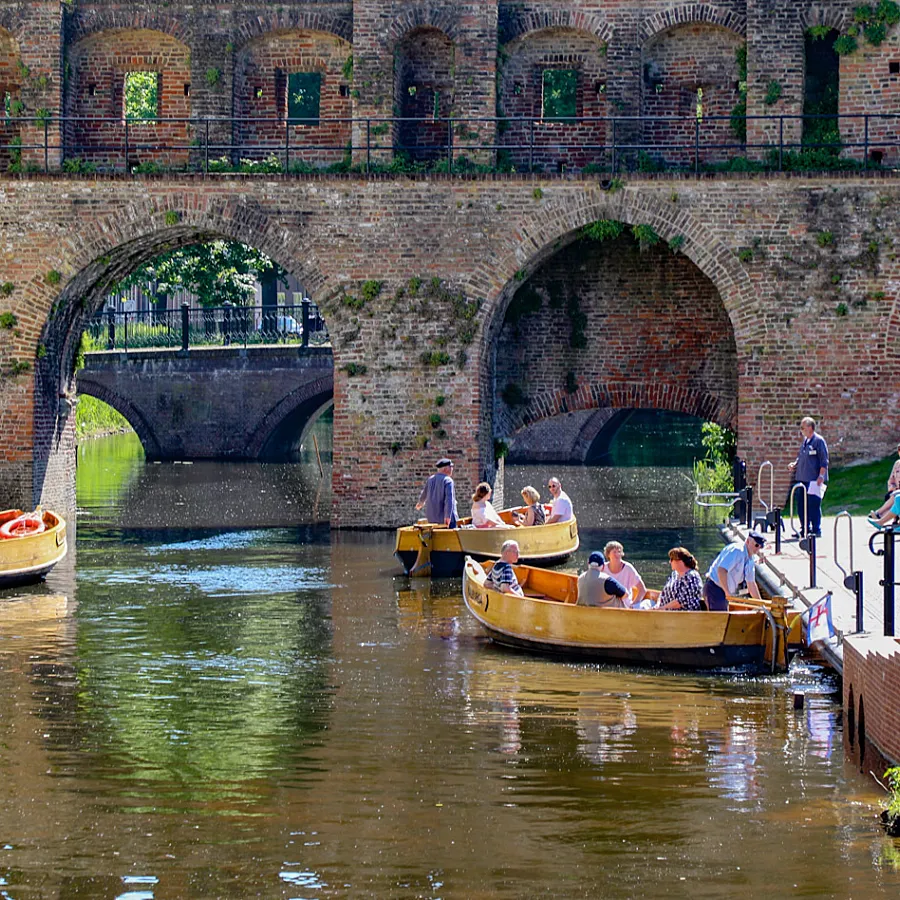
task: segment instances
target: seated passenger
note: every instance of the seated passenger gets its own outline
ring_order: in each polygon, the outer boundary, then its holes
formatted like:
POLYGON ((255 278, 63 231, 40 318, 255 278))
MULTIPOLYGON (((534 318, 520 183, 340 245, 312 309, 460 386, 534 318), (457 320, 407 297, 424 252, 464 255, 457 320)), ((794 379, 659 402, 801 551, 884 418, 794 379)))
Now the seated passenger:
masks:
POLYGON ((511 527, 502 520, 491 503, 492 487, 486 482, 481 482, 477 486, 472 498, 471 516, 473 526, 477 528, 506 528, 511 527))
POLYGON ((670 610, 700 611, 703 607, 701 599, 703 584, 697 569, 697 560, 689 551, 682 547, 677 547, 670 550, 668 554, 672 571, 659 597, 658 608, 670 610))
POLYGON ((523 512, 517 514, 517 520, 520 525, 525 526, 543 525, 546 521, 546 516, 544 508, 540 501, 540 494, 533 486, 529 485, 522 489, 521 494, 525 504, 525 508, 523 512))
POLYGON ((879 528, 893 524, 900 515, 900 489, 890 497, 888 501, 877 510, 873 510, 867 518, 869 523, 879 528))
POLYGON ((624 560, 624 549, 622 544, 616 541, 610 541, 605 546, 603 552, 607 561, 602 568, 602 572, 615 578, 626 590, 625 605, 629 607, 641 603, 646 593, 646 587, 641 577, 633 565, 624 560))
POLYGON ((549 479, 548 484, 548 488, 552 496, 551 505, 551 514, 546 524, 552 524, 558 522, 563 522, 571 520, 574 516, 571 500, 561 487, 561 483, 558 478, 554 477, 549 479))
POLYGON ((517 541, 509 540, 502 545, 500 560, 494 563, 485 581, 485 586, 504 593, 509 593, 519 596, 525 596, 519 584, 513 567, 519 559, 519 547, 517 541))
POLYGON ((579 576, 577 586, 577 605, 595 607, 618 608, 625 608, 625 604, 622 598, 626 596, 626 590, 616 579, 603 573, 601 568, 607 563, 602 553, 595 551, 590 554, 588 569, 579 576))

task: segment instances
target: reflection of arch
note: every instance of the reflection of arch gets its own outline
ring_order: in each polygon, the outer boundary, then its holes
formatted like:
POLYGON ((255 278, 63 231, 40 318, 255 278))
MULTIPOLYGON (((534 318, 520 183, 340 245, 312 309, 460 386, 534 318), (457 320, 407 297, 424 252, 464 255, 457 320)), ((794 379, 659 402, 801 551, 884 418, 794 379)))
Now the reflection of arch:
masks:
POLYGON ((111 391, 103 385, 92 380, 88 370, 83 370, 78 379, 78 393, 94 397, 109 405, 123 416, 132 427, 140 440, 147 458, 151 459, 161 457, 161 448, 155 435, 142 415, 133 404, 111 391))
POLYGON ((605 43, 609 43, 613 34, 613 27, 601 16, 583 11, 547 6, 539 6, 528 11, 516 11, 503 18, 501 40, 505 44, 529 33, 548 29, 568 29, 585 32, 595 36, 605 43))
POLYGON ((241 17, 241 23, 237 33, 236 45, 238 50, 243 49, 245 45, 269 34, 290 31, 298 31, 321 32, 338 38, 350 44, 353 38, 353 28, 352 21, 348 16, 326 11, 312 11, 307 8, 295 7, 283 7, 275 11, 268 11, 259 15, 241 17))
POLYGON ((647 41, 659 33, 682 25, 702 23, 720 26, 743 36, 746 32, 746 17, 728 9, 705 3, 695 3, 668 8, 644 19, 639 27, 639 38, 642 43, 647 41))
POLYGON ((326 406, 333 402, 334 390, 334 376, 333 371, 314 381, 305 384, 285 397, 263 417, 248 440, 244 454, 245 458, 256 458, 260 456, 268 443, 283 422, 299 411, 311 419, 326 406))

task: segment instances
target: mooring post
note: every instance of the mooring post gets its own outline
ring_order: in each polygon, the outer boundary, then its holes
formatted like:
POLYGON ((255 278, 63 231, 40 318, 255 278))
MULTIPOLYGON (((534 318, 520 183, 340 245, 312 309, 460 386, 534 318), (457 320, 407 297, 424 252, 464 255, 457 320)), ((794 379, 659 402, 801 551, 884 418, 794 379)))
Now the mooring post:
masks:
POLYGON ((782 510, 779 508, 775 508, 774 513, 775 545, 775 550, 776 554, 781 554, 782 510))
POLYGON ((893 526, 883 530, 884 540, 884 564, 882 585, 883 591, 884 635, 893 637, 895 633, 895 533, 893 526))
POLYGON ((310 302, 309 298, 305 298, 301 301, 302 335, 302 346, 305 348, 309 346, 310 333, 311 327, 310 306, 310 302))
POLYGON ((189 347, 189 334, 190 322, 189 315, 190 309, 189 304, 183 303, 181 307, 181 328, 182 332, 181 339, 181 347, 182 351, 187 352, 189 347))

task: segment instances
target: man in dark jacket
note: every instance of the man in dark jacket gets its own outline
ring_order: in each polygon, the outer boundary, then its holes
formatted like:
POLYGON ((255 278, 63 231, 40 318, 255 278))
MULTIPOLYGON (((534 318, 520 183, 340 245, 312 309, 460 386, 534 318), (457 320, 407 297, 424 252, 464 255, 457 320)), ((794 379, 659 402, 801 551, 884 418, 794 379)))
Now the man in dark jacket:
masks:
POLYGON ((801 420, 800 426, 803 439, 797 458, 789 467, 793 473, 794 483, 802 483, 807 489, 807 499, 808 523, 804 523, 804 533, 809 532, 821 538, 821 505, 828 479, 829 456, 826 442, 816 431, 816 421, 810 417, 806 417, 801 420))
POLYGON ((451 528, 456 528, 458 518, 454 483, 452 478, 453 462, 447 458, 440 458, 436 464, 437 472, 428 478, 421 492, 416 508, 418 511, 425 507, 425 515, 428 522, 447 526, 451 528))

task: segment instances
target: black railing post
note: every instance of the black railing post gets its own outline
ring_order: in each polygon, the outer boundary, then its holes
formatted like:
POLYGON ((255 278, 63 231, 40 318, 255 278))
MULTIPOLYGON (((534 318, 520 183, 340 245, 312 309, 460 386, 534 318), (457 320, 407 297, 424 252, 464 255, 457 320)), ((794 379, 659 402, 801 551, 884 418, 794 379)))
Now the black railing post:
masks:
POLYGON ((784 140, 783 131, 784 121, 784 117, 783 115, 779 117, 779 171, 783 171, 783 162, 784 140))
POLYGON ((747 485, 746 490, 746 502, 745 523, 748 528, 752 526, 753 521, 752 517, 753 503, 753 485, 747 485))
POLYGON ((700 146, 700 119, 695 116, 695 137, 694 160, 694 164, 695 176, 699 176, 699 172, 700 164, 699 160, 700 146))
POLYGON ((49 120, 46 116, 43 120, 44 130, 44 170, 45 174, 49 172, 49 120))
POLYGON ((209 150, 210 146, 209 142, 210 138, 210 125, 208 117, 205 121, 205 150, 204 163, 205 173, 209 175, 209 167, 210 155, 209 150))
POLYGON ((304 298, 301 303, 302 333, 302 345, 304 348, 309 346, 311 325, 310 308, 310 302, 308 298, 304 298))
POLYGON ((816 581, 816 537, 811 531, 806 539, 808 543, 809 565, 809 587, 814 588, 817 586, 816 581))
POLYGON ((894 637, 895 631, 895 529, 891 526, 883 530, 884 540, 884 563, 882 584, 883 588, 883 602, 884 636, 894 637))
POLYGON ((863 575, 863 571, 854 571, 852 574, 856 604, 856 632, 861 633, 864 629, 864 604, 863 575))
POLYGON ((869 146, 869 116, 867 112, 864 116, 864 170, 867 170, 868 166, 869 146))
POLYGON ((182 332, 181 339, 181 350, 187 352, 189 348, 190 334, 190 305, 184 302, 181 306, 181 328, 182 332))
POLYGON ((108 326, 107 331, 107 350, 113 350, 115 347, 116 329, 115 318, 115 311, 111 306, 107 311, 107 322, 108 326))
POLYGON ((611 170, 613 175, 615 175, 617 171, 618 160, 617 155, 617 121, 615 117, 612 118, 612 161, 611 170))
POLYGON ((781 554, 781 542, 782 520, 782 511, 780 507, 776 507, 774 511, 775 545, 775 550, 776 554, 781 554))
POLYGON ((128 322, 129 314, 126 309, 123 313, 123 323, 124 339, 123 346, 125 351, 127 352, 128 346, 128 322))
POLYGON ((529 148, 529 175, 534 171, 535 136, 535 120, 533 117, 530 121, 529 148))
POLYGON ((231 342, 232 324, 232 305, 230 301, 226 301, 223 305, 223 343, 225 346, 229 346, 231 342))
POLYGON ((129 130, 129 118, 126 116, 124 124, 124 154, 125 158, 124 165, 124 170, 127 174, 129 171, 129 155, 130 151, 129 130))
POLYGON ((366 169, 365 167, 366 174, 369 174, 371 161, 371 119, 367 118, 366 121, 366 169))
POLYGON ((286 119, 285 122, 285 142, 284 140, 285 155, 284 170, 286 174, 289 170, 290 144, 290 119, 286 119))

